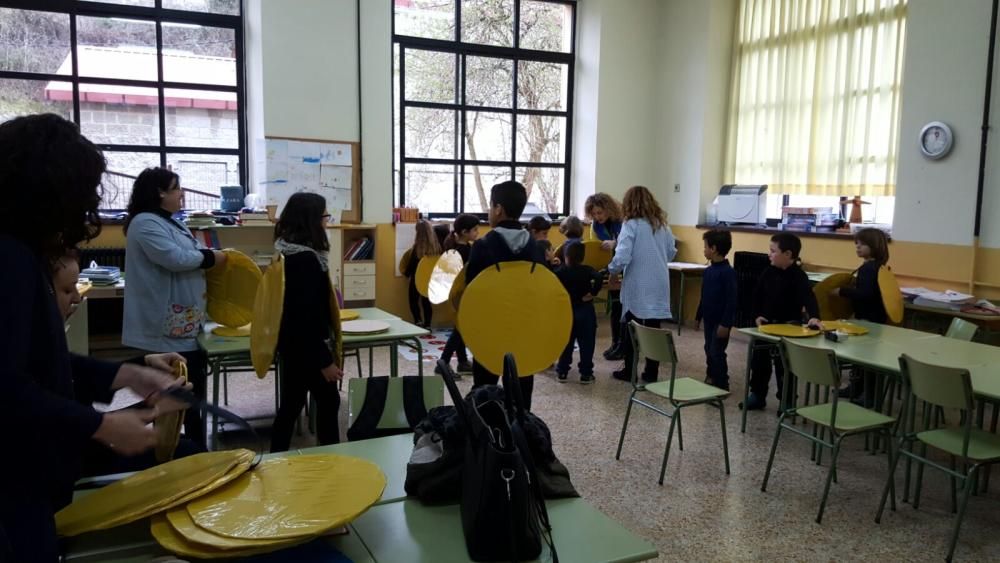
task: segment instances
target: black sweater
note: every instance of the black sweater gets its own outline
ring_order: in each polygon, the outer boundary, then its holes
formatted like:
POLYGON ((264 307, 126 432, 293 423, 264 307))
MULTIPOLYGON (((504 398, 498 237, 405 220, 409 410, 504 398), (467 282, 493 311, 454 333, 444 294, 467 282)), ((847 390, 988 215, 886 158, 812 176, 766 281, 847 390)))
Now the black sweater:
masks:
POLYGON ((587 294, 594 296, 601 290, 603 283, 603 276, 590 266, 584 265, 566 266, 559 269, 556 274, 570 296, 572 307, 587 304, 592 305, 592 301, 584 301, 583 299, 587 294))
POLYGON ((332 337, 332 324, 330 310, 330 284, 327 272, 323 271, 316 255, 311 252, 301 252, 285 256, 285 288, 278 348, 283 357, 293 357, 297 365, 305 365, 318 371, 334 363, 334 356, 326 342, 332 337))
POLYGON ((754 292, 752 312, 754 318, 763 317, 772 323, 792 322, 799 323, 804 320, 802 311, 804 307, 809 318, 818 318, 819 314, 817 301, 806 273, 797 264, 783 270, 773 266, 768 266, 761 275, 754 292))
POLYGON ((712 264, 703 272, 701 299, 696 316, 696 320, 703 320, 709 325, 727 327, 733 327, 737 303, 737 274, 726 259, 712 264))
MULTIPOLYGON (((545 264, 545 253, 529 236, 527 243, 515 252, 511 249, 502 235, 493 229, 483 237, 476 241, 472 247, 466 269, 466 284, 470 283, 481 271, 498 263, 510 261, 525 261, 541 263, 545 264)), ((518 221, 503 221, 496 226, 511 229, 524 229, 518 221)))
POLYGON ((847 287, 841 288, 840 293, 842 297, 850 299, 853 303, 855 317, 859 319, 879 323, 884 323, 888 320, 878 283, 878 273, 881 265, 874 261, 866 261, 857 271, 855 287, 847 287))

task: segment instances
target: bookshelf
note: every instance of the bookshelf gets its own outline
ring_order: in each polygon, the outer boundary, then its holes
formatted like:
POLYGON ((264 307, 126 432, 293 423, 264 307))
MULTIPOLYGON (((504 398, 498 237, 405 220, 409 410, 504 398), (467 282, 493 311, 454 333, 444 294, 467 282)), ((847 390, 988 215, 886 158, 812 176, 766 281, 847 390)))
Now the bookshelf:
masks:
POLYGON ((331 249, 331 275, 336 286, 341 289, 347 306, 373 306, 376 296, 376 268, 375 263, 376 225, 360 225, 337 225, 330 228, 328 232, 331 249))

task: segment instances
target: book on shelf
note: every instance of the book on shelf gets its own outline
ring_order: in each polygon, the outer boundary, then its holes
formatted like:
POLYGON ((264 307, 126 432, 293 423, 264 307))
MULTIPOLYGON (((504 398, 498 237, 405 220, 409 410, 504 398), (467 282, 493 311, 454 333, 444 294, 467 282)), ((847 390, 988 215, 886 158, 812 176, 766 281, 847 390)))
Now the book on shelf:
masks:
POLYGON ((350 244, 345 250, 343 254, 343 260, 349 260, 353 258, 351 258, 364 242, 364 239, 357 239, 350 244))

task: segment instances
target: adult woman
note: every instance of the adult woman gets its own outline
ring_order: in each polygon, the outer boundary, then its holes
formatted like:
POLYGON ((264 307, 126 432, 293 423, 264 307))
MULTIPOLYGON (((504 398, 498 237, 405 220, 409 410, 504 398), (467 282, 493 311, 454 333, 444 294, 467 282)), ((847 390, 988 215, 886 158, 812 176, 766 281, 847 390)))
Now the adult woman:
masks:
POLYGON ((284 256, 285 289, 278 344, 278 351, 282 359, 281 402, 272 431, 271 452, 286 451, 289 447, 295 423, 306 402, 308 391, 317 403, 317 438, 320 446, 339 442, 338 414, 340 402, 338 385, 343 375, 333 342, 334 334, 339 332, 340 317, 333 318, 329 307, 331 286, 328 269, 329 245, 325 229, 329 216, 326 212, 326 199, 321 195, 302 192, 292 195, 288 200, 275 227, 275 249, 284 256))
MULTIPOLYGON (((614 256, 608 268, 609 272, 616 274, 624 272, 621 294, 623 313, 622 321, 627 325, 634 319, 644 326, 659 327, 662 321, 671 317, 669 275, 668 264, 676 254, 675 241, 667 222, 665 214, 649 190, 642 186, 634 186, 626 192, 623 202, 624 223, 618 237, 614 256)), ((631 381, 634 349, 628 334, 623 333, 621 342, 625 364, 624 369, 613 373, 616 379, 631 381)), ((658 362, 647 361, 641 378, 647 382, 656 381, 658 362)))
POLYGON ((147 367, 103 362, 69 354, 52 281, 52 264, 78 244, 96 237, 100 229, 97 211, 101 198, 99 186, 107 163, 98 149, 80 134, 76 125, 58 116, 49 114, 15 118, 0 126, 0 211, 6 219, 0 224, 0 256, 4 256, 4 268, 0 268, 0 326, 10 327, 0 341, 0 427, 4 428, 5 450, 17 458, 0 465, 0 561, 55 561, 59 554, 53 514, 71 501, 73 483, 78 475, 81 449, 92 439, 126 456, 141 453, 155 444, 155 433, 145 425, 156 415, 155 409, 139 409, 103 414, 92 409, 92 401, 109 402, 114 390, 128 386, 164 412, 179 405, 159 400, 160 392, 173 384, 173 378, 147 367))
MULTIPOLYGON (((127 241, 125 269, 127 277, 125 292, 122 343, 127 346, 148 352, 178 352, 187 360, 189 381, 193 384, 195 396, 205 398, 207 358, 199 348, 196 338, 203 331, 206 285, 204 270, 225 263, 225 253, 203 248, 184 224, 172 217, 183 208, 183 194, 178 175, 166 168, 149 168, 140 173, 135 181, 128 206, 128 218, 124 226, 127 241)), ((200 412, 190 408, 185 414, 185 436, 199 444, 205 445, 205 426, 200 412)))
MULTIPOLYGON (((585 202, 585 215, 592 220, 591 229, 593 236, 602 241, 602 247, 609 250, 614 250, 622 227, 622 213, 621 208, 617 201, 606 193, 597 193, 588 197, 585 202)), ((611 326, 612 340, 611 346, 602 353, 608 361, 622 360, 623 356, 621 346, 623 330, 621 321, 622 313, 620 283, 616 280, 612 280, 609 286, 608 297, 612 302, 611 318, 610 322, 611 326)))

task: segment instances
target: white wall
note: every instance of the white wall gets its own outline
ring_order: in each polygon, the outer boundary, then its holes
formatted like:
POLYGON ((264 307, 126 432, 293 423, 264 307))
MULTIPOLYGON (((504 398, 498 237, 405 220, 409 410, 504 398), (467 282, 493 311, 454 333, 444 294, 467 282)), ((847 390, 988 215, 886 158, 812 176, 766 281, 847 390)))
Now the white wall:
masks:
POLYGON ((362 121, 363 221, 370 223, 391 223, 393 202, 392 161, 392 62, 391 29, 392 5, 387 1, 361 0, 361 70, 362 121))
MULTIPOLYGON (((979 154, 991 7, 990 0, 963 0, 959 2, 943 2, 939 0, 909 0, 900 129, 901 143, 898 162, 897 189, 893 233, 896 240, 963 245, 972 243, 979 154), (927 122, 936 120, 946 122, 954 131, 955 143, 951 154, 939 161, 927 161, 918 150, 918 132, 927 122)), ((990 233, 993 245, 999 246, 1000 233, 990 233)), ((991 206, 998 207, 993 196, 991 206)))
POLYGON ((570 212, 582 216, 585 198, 594 193, 596 184, 598 126, 601 56, 601 29, 605 0, 578 3, 577 12, 577 56, 574 95, 573 148, 570 185, 571 193, 570 212))

